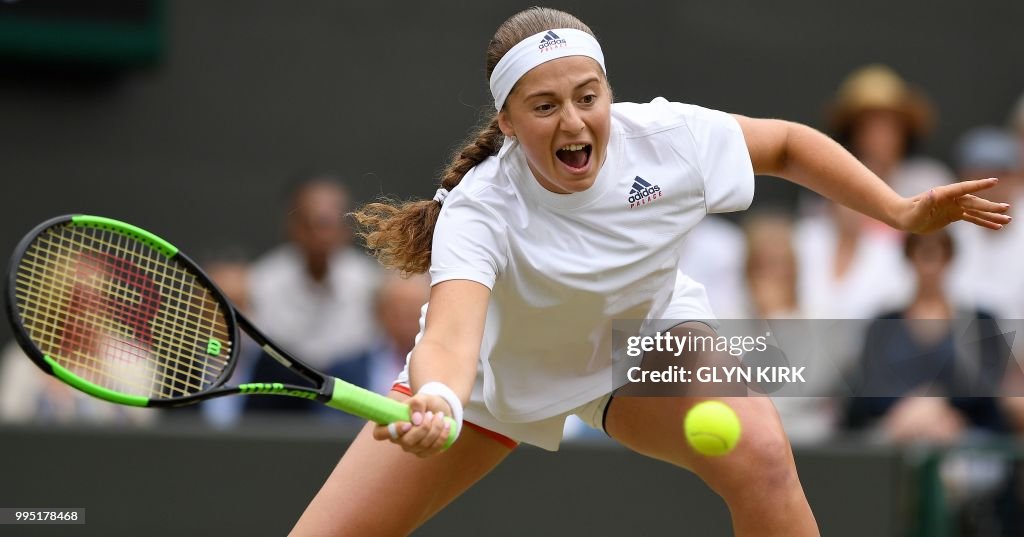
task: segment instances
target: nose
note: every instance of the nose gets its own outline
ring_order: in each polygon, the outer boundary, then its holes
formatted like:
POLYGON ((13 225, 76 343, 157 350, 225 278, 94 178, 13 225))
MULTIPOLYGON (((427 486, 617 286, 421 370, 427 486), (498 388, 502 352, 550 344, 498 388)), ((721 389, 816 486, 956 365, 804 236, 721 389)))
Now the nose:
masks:
POLYGON ((585 124, 576 107, 571 105, 562 107, 562 116, 561 127, 564 131, 575 134, 580 132, 584 129, 585 124))

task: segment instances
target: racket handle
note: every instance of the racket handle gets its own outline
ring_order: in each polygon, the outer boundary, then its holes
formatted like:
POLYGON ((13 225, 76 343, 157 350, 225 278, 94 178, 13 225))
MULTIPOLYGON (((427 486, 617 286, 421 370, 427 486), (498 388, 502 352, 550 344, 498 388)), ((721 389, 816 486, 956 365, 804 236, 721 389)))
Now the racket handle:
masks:
MULTIPOLYGON (((326 404, 331 407, 376 423, 382 425, 398 422, 410 422, 411 418, 409 407, 405 404, 339 379, 334 378, 334 383, 332 397, 326 404)), ((446 416, 445 419, 449 426, 449 435, 443 449, 447 449, 453 444, 457 437, 457 426, 451 417, 446 416)))

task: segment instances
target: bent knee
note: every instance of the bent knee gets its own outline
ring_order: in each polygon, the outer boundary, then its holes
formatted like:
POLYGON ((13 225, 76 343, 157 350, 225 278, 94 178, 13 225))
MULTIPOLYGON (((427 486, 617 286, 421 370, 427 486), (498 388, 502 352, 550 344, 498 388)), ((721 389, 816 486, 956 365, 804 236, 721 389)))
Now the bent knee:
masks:
POLYGON ((705 464, 699 464, 698 474, 718 493, 727 497, 737 493, 748 494, 759 494, 765 491, 786 489, 799 484, 790 444, 781 427, 748 427, 735 451, 725 456, 704 459, 705 464))

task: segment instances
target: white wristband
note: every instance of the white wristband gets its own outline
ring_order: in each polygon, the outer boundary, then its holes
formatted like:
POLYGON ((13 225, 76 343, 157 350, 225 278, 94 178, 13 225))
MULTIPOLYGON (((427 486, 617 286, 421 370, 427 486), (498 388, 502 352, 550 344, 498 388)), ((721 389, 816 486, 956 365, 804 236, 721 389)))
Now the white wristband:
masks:
POLYGON ((456 438, 461 431, 463 420, 463 409, 461 401, 454 391, 442 382, 433 381, 425 384, 418 390, 418 394, 428 394, 437 396, 445 400, 449 406, 452 412, 452 419, 454 420, 456 428, 456 438))

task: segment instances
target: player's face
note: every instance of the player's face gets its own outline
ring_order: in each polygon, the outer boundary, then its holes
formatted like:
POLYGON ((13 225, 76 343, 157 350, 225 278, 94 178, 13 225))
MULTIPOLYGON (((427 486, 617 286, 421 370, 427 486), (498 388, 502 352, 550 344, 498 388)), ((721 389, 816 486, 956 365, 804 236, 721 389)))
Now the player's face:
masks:
POLYGON ((545 63, 531 70, 519 80, 499 116, 499 125, 506 136, 516 136, 523 149, 530 168, 537 181, 547 190, 558 193, 582 192, 592 185, 605 159, 610 129, 611 92, 600 65, 590 57, 570 56, 545 63))

